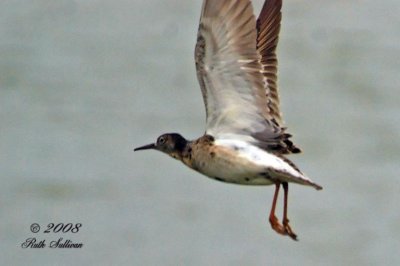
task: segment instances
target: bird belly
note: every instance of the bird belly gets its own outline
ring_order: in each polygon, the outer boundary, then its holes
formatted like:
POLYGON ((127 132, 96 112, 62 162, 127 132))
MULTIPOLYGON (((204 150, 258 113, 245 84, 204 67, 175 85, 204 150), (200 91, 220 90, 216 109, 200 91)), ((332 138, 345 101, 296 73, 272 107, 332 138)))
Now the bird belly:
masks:
POLYGON ((204 163, 200 162, 201 165, 198 169, 198 171, 216 180, 224 182, 240 184, 255 185, 269 185, 273 184, 273 183, 270 177, 263 167, 251 163, 239 157, 233 157, 233 156, 229 158, 221 156, 215 156, 214 160, 204 163))
POLYGON ((242 155, 240 151, 226 147, 214 146, 208 150, 197 150, 192 158, 192 168, 205 175, 213 179, 224 182, 247 185, 270 185, 274 183, 272 175, 274 173, 269 173, 268 169, 263 165, 253 161, 245 156, 242 155))
POLYGON ((199 172, 216 180, 232 183, 247 185, 270 185, 279 182, 292 182, 300 184, 312 186, 318 189, 322 188, 313 182, 281 158, 273 154, 267 152, 255 146, 243 141, 227 139, 216 139, 212 145, 204 147, 205 146, 194 147, 191 159, 191 164, 185 163, 199 172))

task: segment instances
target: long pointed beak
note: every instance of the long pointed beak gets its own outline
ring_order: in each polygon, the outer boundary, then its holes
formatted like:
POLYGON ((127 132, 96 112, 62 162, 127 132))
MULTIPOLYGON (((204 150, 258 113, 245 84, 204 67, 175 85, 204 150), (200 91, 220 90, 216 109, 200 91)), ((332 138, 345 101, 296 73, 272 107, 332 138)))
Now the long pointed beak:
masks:
POLYGON ((155 144, 152 143, 152 144, 145 145, 140 147, 135 148, 134 151, 143 150, 150 149, 154 149, 156 148, 155 144))

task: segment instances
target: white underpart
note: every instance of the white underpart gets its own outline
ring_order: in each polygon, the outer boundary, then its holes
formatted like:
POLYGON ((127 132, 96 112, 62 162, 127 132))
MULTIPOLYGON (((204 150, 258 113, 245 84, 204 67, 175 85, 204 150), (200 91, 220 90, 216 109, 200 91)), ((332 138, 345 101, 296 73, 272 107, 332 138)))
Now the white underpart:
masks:
POLYGON ((244 163, 239 167, 241 167, 244 172, 252 172, 253 169, 255 173, 260 173, 260 170, 269 173, 273 177, 279 180, 287 182, 293 182, 308 185, 313 182, 295 169, 289 164, 282 159, 278 157, 244 141, 240 140, 228 139, 216 139, 214 143, 217 146, 221 146, 237 151, 238 158, 242 158, 244 163), (249 169, 244 169, 242 168, 247 168, 247 164, 249 169))

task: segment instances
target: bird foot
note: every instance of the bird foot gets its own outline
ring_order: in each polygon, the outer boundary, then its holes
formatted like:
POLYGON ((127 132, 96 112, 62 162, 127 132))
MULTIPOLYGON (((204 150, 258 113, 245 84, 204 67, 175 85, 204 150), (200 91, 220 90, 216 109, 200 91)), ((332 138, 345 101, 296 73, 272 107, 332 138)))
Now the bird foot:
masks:
POLYGON ((294 240, 297 241, 298 239, 297 240, 297 235, 294 233, 289 224, 289 220, 288 219, 284 219, 283 221, 283 225, 285 229, 285 231, 289 237, 290 237, 294 240))
POLYGON ((289 220, 287 219, 283 220, 283 224, 281 224, 278 220, 276 216, 274 216, 269 218, 270 223, 273 230, 280 234, 285 235, 286 235, 297 241, 297 235, 294 233, 289 224, 289 220))

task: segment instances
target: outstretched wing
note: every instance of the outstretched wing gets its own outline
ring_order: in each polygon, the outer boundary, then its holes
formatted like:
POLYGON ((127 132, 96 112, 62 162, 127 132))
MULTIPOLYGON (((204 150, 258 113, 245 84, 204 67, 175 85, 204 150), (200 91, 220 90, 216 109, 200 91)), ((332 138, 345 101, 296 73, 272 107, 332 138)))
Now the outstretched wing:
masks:
POLYGON ((283 123, 279 106, 279 97, 277 83, 277 63, 276 48, 278 43, 281 19, 282 0, 270 0, 265 2, 259 16, 257 23, 257 50, 261 56, 262 74, 264 75, 265 81, 264 85, 268 102, 267 104, 270 116, 280 125, 283 123))
MULTIPOLYGON (((206 133, 217 138, 235 138, 248 141, 262 148, 282 153, 299 152, 289 139, 290 135, 285 133, 280 124, 280 119, 276 86, 276 65, 275 63, 274 77, 270 75, 269 63, 271 63, 267 52, 264 52, 267 64, 262 63, 264 56, 260 51, 270 44, 268 32, 263 33, 264 25, 269 25, 269 19, 260 20, 256 23, 251 4, 249 0, 205 0, 203 4, 195 53, 197 74, 206 108, 206 133), (272 81, 275 81, 275 89, 272 89, 272 81), (270 96, 275 92, 276 96, 270 96)), ((276 62, 276 56, 273 48, 274 57, 276 62)))

